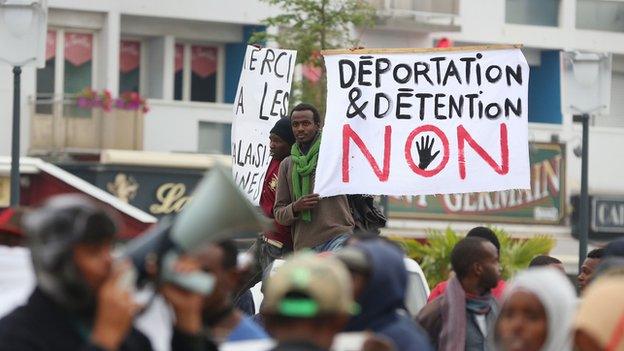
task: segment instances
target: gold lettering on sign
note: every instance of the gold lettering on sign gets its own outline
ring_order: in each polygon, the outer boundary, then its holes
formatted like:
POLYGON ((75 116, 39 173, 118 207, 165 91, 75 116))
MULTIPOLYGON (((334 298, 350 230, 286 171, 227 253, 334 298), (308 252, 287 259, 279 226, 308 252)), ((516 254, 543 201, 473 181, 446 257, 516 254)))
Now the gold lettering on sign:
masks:
POLYGON ((152 214, 168 214, 180 212, 185 205, 190 201, 191 197, 185 196, 186 190, 186 186, 182 183, 164 183, 156 191, 156 198, 159 202, 151 205, 149 209, 152 214))

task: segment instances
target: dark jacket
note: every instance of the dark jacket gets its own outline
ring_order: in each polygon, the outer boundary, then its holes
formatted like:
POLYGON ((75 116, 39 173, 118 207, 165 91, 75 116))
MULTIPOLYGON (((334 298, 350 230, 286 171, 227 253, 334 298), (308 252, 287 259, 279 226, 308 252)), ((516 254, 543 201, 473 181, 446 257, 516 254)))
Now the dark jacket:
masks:
POLYGON ((354 246, 364 251, 368 257, 371 265, 371 273, 366 286, 357 301, 360 306, 360 313, 352 318, 347 325, 346 331, 358 331, 371 330, 393 341, 397 350, 406 351, 427 351, 432 349, 425 333, 420 326, 413 321, 405 309, 404 303, 407 286, 407 273, 403 259, 403 253, 396 247, 381 240, 374 239, 357 244, 354 246))
MULTIPOLYGON (((70 350, 91 351, 101 351, 101 348, 90 343, 87 336, 81 333, 77 320, 39 289, 35 289, 26 304, 18 308, 0 320, 0 351, 66 351, 70 350)), ((118 351, 152 350, 149 339, 133 327, 118 351)))
MULTIPOLYGON (((81 332, 77 319, 57 304, 37 287, 34 291, 25 305, 18 308, 0 320, 0 351, 102 351, 103 349, 89 342, 86 331, 81 332)), ((181 333, 174 329, 171 345, 171 351, 204 351, 217 350, 216 346, 202 336, 192 336, 181 333)), ((148 338, 136 329, 132 328, 118 351, 151 351, 152 347, 148 338)))

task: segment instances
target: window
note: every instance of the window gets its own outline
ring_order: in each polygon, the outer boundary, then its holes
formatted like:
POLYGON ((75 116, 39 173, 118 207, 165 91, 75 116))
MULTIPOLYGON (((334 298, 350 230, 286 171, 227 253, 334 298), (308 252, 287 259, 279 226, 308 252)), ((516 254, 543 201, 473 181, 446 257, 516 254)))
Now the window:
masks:
POLYGON ((212 154, 230 154, 231 150, 231 124, 208 122, 199 122, 198 148, 198 152, 212 154))
POLYGON ((122 94, 128 92, 134 92, 139 93, 141 84, 141 72, 140 68, 141 58, 141 41, 126 40, 122 40, 120 44, 120 54, 119 65, 120 69, 119 78, 119 93, 122 94))
POLYGON ((174 99, 177 100, 207 102, 216 102, 221 99, 218 98, 220 72, 219 71, 219 48, 215 46, 196 45, 186 44, 176 44, 175 51, 174 88, 174 99))
POLYGON ((175 57, 174 80, 174 100, 183 100, 183 91, 184 69, 184 54, 185 46, 181 44, 175 44, 175 57))
MULTIPOLYGON (((94 69, 94 55, 95 45, 92 33, 76 31, 69 31, 62 29, 50 29, 47 34, 46 45, 46 58, 45 67, 37 70, 36 79, 37 104, 35 112, 43 114, 53 114, 53 95, 76 94, 93 85, 94 69)), ((83 115, 77 112, 69 105, 64 107, 65 113, 83 115)))
POLYGON ((64 46, 64 87, 63 92, 66 94, 76 94, 88 87, 92 87, 93 55, 93 34, 73 33, 67 32, 64 37, 65 41, 64 46))
POLYGON ((614 0, 610 1, 600 0, 577 0, 576 21, 576 27, 580 29, 598 30, 618 32, 624 32, 624 2, 614 0))
POLYGON ((54 91, 56 56, 56 50, 57 32, 51 29, 47 34, 46 46, 45 67, 37 70, 36 83, 36 98, 37 102, 36 107, 36 113, 43 114, 52 114, 52 106, 50 102, 53 96, 54 91))
POLYGON ((558 26, 559 20, 559 8, 560 0, 506 0, 506 23, 515 24, 550 26, 558 26))

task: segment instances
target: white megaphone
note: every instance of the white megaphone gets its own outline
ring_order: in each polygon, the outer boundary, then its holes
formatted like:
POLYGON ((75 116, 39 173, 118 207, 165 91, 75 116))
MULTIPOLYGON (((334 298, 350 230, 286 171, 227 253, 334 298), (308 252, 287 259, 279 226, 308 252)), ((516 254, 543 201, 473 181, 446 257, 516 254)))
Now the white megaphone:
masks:
POLYGON ((181 275, 174 272, 172 267, 179 254, 191 252, 209 243, 227 239, 256 237, 259 232, 271 229, 272 222, 258 211, 247 199, 232 179, 231 175, 220 166, 216 166, 206 174, 194 192, 191 200, 175 219, 165 218, 155 227, 127 244, 124 250, 124 257, 131 259, 138 273, 139 284, 147 280, 146 262, 150 257, 156 261, 159 267, 161 281, 173 283, 185 289, 206 295, 210 294, 214 286, 214 278, 208 273, 199 272, 181 275))

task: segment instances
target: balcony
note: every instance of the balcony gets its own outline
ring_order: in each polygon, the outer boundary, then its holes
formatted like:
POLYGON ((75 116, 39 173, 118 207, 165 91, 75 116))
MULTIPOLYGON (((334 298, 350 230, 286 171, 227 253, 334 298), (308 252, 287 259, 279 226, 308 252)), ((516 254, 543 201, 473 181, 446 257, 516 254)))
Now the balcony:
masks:
POLYGON ((78 107, 76 98, 72 96, 39 95, 37 99, 31 99, 30 104, 31 111, 30 142, 29 154, 43 154, 58 153, 66 151, 97 151, 103 149, 143 150, 143 113, 139 110, 125 110, 113 108, 109 111, 105 111, 100 108, 86 108, 78 107))
POLYGON ((459 31, 461 28, 459 24, 459 0, 369 0, 372 6, 377 9, 377 21, 379 26, 383 28, 399 30, 407 30, 424 32, 451 31, 459 31))
POLYGON ((584 29, 617 32, 624 33, 624 2, 615 0, 611 1, 605 0, 577 0, 576 25, 578 29, 584 29))

